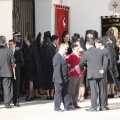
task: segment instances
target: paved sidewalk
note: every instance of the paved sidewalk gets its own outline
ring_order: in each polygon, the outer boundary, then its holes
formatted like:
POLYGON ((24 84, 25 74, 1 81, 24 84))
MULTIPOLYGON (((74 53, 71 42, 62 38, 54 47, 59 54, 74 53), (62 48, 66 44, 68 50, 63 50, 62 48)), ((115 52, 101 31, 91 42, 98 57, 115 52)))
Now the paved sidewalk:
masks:
MULTIPOLYGON (((83 102, 79 102, 79 106, 83 107, 82 108, 78 110, 70 111, 59 112, 55 112, 53 108, 54 108, 54 104, 53 101, 43 100, 38 100, 31 102, 27 102, 23 101, 20 103, 21 105, 20 107, 9 109, 4 108, 4 106, 0 104, 0 120, 120 120, 120 99, 119 97, 115 97, 117 98, 109 99, 109 104, 110 110, 108 111, 93 112, 89 112, 85 111, 85 109, 90 107, 90 99, 88 99, 83 102)), ((63 106, 62 107, 63 109, 63 106)))

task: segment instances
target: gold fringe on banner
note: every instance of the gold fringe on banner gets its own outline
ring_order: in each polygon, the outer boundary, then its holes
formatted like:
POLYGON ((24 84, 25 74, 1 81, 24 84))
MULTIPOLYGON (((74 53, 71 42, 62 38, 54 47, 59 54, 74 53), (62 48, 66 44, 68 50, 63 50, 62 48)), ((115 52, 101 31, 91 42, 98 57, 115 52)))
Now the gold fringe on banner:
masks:
POLYGON ((62 9, 69 10, 70 8, 71 7, 61 5, 55 4, 54 4, 57 10, 58 9, 62 9))

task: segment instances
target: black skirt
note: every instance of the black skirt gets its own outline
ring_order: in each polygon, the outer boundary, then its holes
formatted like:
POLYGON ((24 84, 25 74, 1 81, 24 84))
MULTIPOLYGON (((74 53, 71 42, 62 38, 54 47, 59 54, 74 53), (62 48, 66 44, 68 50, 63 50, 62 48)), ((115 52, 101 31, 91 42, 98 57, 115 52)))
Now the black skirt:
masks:
POLYGON ((25 68, 25 80, 28 81, 34 81, 34 70, 31 68, 25 68))
POLYGON ((108 69, 107 74, 107 82, 110 83, 114 83, 113 78, 112 80, 112 76, 109 71, 108 69))

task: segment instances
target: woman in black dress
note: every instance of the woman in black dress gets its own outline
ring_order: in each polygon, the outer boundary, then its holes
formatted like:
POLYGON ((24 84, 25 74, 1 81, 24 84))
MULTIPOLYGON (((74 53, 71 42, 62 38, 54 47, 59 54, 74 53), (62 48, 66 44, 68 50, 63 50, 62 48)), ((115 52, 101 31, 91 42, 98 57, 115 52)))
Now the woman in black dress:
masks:
POLYGON ((50 45, 51 45, 51 39, 49 37, 45 37, 43 43, 43 44, 39 51, 41 60, 43 73, 44 77, 44 89, 46 90, 47 94, 47 100, 53 99, 54 93, 54 85, 52 81, 53 71, 52 56, 50 45))
POLYGON ((34 100, 35 96, 35 92, 34 89, 36 89, 40 88, 42 79, 43 79, 43 75, 41 74, 43 74, 41 68, 40 60, 37 47, 36 43, 32 35, 29 33, 25 39, 25 46, 23 50, 24 60, 25 64, 24 62, 25 79, 28 82, 29 90, 28 96, 26 97, 26 101, 29 101, 34 100))
POLYGON ((116 80, 119 75, 117 67, 117 61, 116 57, 117 59, 116 48, 116 44, 113 38, 113 34, 112 33, 108 31, 107 33, 106 31, 106 36, 103 37, 104 45, 108 50, 109 48, 111 59, 111 63, 110 61, 111 65, 108 66, 109 71, 107 73, 108 87, 108 93, 109 91, 108 95, 109 93, 108 97, 112 97, 113 98, 116 93, 115 88, 116 84, 116 80))

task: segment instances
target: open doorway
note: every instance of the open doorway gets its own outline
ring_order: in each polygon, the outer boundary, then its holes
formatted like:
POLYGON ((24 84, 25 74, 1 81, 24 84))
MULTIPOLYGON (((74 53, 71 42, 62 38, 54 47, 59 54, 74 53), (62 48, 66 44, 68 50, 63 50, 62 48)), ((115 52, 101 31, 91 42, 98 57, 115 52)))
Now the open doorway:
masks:
POLYGON ((24 38, 28 32, 34 33, 32 34, 35 35, 35 3, 34 5, 35 1, 36 0, 13 0, 13 31, 16 32, 20 32, 22 35, 22 43, 24 39, 24 38))

